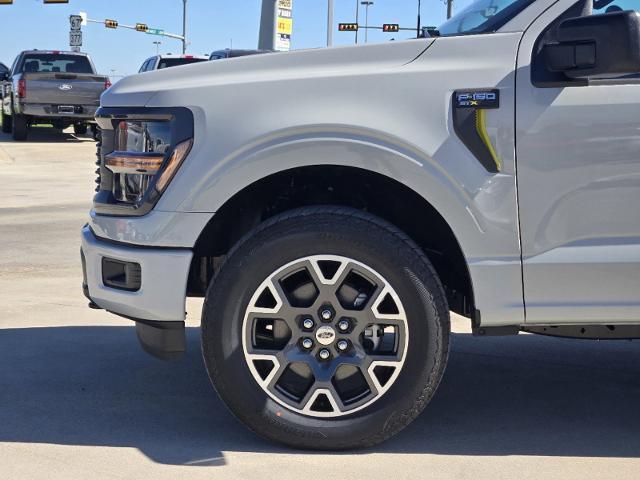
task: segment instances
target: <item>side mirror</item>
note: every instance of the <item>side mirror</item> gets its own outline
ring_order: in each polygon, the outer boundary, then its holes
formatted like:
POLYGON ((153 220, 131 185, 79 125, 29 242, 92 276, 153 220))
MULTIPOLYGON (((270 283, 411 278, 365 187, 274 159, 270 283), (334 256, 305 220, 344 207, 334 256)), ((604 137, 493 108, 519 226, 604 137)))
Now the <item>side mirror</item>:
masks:
POLYGON ((605 74, 623 74, 640 72, 640 13, 632 11, 626 11, 573 18, 563 21, 558 28, 558 42, 546 44, 544 48, 547 68, 553 72, 561 72, 570 78, 582 78, 605 74))

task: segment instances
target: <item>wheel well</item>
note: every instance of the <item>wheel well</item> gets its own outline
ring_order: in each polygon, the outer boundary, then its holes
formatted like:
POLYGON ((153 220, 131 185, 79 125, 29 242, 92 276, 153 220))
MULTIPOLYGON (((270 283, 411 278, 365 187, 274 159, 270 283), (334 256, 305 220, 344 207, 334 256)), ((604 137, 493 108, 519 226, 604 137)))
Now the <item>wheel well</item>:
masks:
POLYGON ((467 265, 460 247, 450 227, 438 212, 425 199, 403 184, 386 176, 358 168, 337 166, 313 166, 292 169, 277 173, 255 182, 236 194, 223 205, 204 228, 194 248, 194 256, 189 277, 188 291, 191 296, 204 296, 208 284, 228 252, 241 237, 267 218, 297 207, 316 205, 337 205, 355 208, 378 216, 394 224, 410 236, 423 250, 433 264, 445 289, 451 311, 470 317, 475 316, 472 286, 467 265))

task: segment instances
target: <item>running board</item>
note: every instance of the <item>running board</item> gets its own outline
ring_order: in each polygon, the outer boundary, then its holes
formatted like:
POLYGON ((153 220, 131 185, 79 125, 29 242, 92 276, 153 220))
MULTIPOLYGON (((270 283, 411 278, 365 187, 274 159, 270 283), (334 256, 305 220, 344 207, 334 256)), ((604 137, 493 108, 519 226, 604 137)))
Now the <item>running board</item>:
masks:
POLYGON ((483 337, 516 335, 521 332, 557 337, 579 339, 604 340, 640 339, 640 325, 581 325, 576 325, 538 326, 533 325, 529 326, 514 325, 483 327, 474 327, 472 330, 473 335, 483 337))
POLYGON ((472 332, 473 336, 502 336, 517 335, 521 329, 521 325, 506 325, 504 326, 495 326, 485 327, 481 326, 472 328, 472 332))
POLYGON ((521 330, 525 332, 543 335, 566 338, 604 340, 609 339, 615 340, 626 339, 640 339, 640 325, 561 325, 557 326, 523 326, 521 330))

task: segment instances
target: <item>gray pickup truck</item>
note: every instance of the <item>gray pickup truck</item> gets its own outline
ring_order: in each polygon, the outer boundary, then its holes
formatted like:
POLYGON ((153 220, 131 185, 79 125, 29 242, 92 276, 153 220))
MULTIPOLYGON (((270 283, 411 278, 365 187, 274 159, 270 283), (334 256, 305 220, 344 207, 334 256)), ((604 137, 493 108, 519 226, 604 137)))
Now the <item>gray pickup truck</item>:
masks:
MULTIPOLYGON (((185 297, 204 296, 201 337, 204 360, 213 385, 234 414, 260 435, 300 448, 329 449, 370 446, 392 436, 412 421, 429 402, 442 378, 449 352, 450 310, 467 317, 476 336, 528 333, 583 338, 640 338, 640 20, 638 0, 477 0, 423 39, 251 56, 126 77, 103 95, 97 119, 103 130, 98 187, 90 222, 82 231, 85 289, 92 305, 135 320, 142 346, 154 354, 176 355, 185 349, 185 297)), ((478 409, 471 397, 467 408, 478 409)))
POLYGON ((12 133, 14 140, 26 140, 30 126, 35 123, 48 123, 61 130, 73 125, 76 134, 85 134, 89 124, 94 125, 94 117, 101 95, 111 84, 108 77, 97 74, 94 65, 87 54, 70 52, 30 50, 20 53, 8 73, 0 73, 0 87, 2 122, 2 132, 12 133))

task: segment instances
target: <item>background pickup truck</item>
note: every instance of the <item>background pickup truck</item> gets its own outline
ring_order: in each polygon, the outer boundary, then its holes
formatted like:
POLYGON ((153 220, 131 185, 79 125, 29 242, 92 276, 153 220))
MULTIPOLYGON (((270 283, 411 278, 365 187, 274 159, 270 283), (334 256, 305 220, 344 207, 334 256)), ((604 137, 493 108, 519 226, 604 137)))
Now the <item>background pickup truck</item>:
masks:
POLYGON ((88 124, 93 123, 96 110, 99 104, 100 96, 111 84, 108 77, 97 74, 94 66, 88 55, 83 53, 32 50, 20 53, 7 74, 0 71, 2 107, 2 132, 12 133, 14 140, 26 140, 30 125, 37 123, 48 123, 59 129, 63 129, 73 125, 76 134, 86 134, 88 124))

